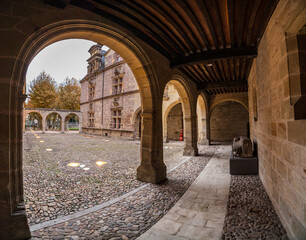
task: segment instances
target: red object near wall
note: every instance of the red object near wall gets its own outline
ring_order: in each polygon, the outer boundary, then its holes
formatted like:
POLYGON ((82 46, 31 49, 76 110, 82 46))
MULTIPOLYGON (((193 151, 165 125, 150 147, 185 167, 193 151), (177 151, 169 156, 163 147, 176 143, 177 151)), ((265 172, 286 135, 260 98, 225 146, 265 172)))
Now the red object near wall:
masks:
POLYGON ((183 129, 181 129, 180 137, 180 141, 183 141, 183 129))

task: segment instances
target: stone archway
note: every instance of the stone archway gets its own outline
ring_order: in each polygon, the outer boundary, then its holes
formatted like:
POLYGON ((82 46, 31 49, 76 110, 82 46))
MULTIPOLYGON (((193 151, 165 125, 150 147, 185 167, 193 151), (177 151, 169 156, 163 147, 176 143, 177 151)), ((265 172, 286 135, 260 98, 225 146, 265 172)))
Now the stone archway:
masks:
POLYGON ((36 130, 40 130, 43 131, 44 127, 44 119, 42 114, 41 114, 37 111, 29 111, 24 114, 23 123, 24 131, 28 129, 36 130))
POLYGON ((45 119, 46 123, 45 122, 46 128, 45 130, 48 131, 52 130, 53 131, 64 131, 63 127, 63 123, 64 119, 61 115, 60 113, 56 112, 52 112, 48 114, 45 119))
POLYGON ((6 225, 6 231, 12 232, 9 230, 19 228, 21 230, 12 234, 12 238, 29 238, 30 234, 24 210, 23 195, 22 164, 22 139, 23 119, 22 114, 23 104, 26 96, 23 93, 23 89, 27 68, 34 57, 45 47, 57 41, 73 38, 77 38, 91 40, 108 46, 122 56, 129 66, 133 73, 138 84, 140 92, 142 107, 141 163, 137 170, 137 179, 147 182, 156 183, 163 181, 166 177, 166 167, 163 162, 163 158, 162 151, 159 151, 160 146, 159 139, 162 139, 161 128, 156 120, 156 105, 154 102, 158 95, 155 76, 147 56, 138 43, 124 33, 103 24, 86 20, 71 20, 58 22, 45 26, 30 34, 22 46, 16 43, 16 50, 18 53, 16 63, 10 76, 11 82, 9 86, 11 90, 8 96, 11 103, 9 113, 11 123, 9 131, 12 132, 9 143, 13 149, 16 149, 16 153, 12 154, 7 153, 3 160, 6 164, 7 168, 2 169, 10 177, 4 180, 3 185, 9 186, 9 190, 6 191, 3 196, 10 201, 6 203, 5 208, 9 210, 6 217, 8 222, 15 223, 6 225))
POLYGON ((232 101, 240 103, 242 105, 248 110, 248 94, 246 93, 225 93, 227 94, 222 94, 210 97, 210 108, 209 106, 210 114, 217 104, 227 101, 232 101))
POLYGON ((183 123, 183 115, 181 103, 177 103, 171 107, 172 108, 168 110, 168 114, 165 115, 165 122, 167 122, 167 130, 166 128, 167 136, 167 140, 172 140, 179 141, 181 132, 184 128, 183 123))
MULTIPOLYGON (((176 100, 169 104, 165 110, 163 110, 163 138, 165 142, 168 142, 168 117, 169 113, 174 106, 181 103, 180 100, 176 100)), ((163 102, 163 108, 164 106, 164 100, 163 102)))
POLYGON ((215 107, 211 110, 210 121, 210 141, 215 142, 228 142, 232 141, 234 137, 243 136, 248 136, 249 132, 248 127, 249 119, 249 115, 248 111, 245 106, 240 103, 236 101, 223 101, 213 106, 215 107))
POLYGON ((141 139, 141 130, 142 132, 141 127, 142 129, 141 124, 141 107, 142 106, 138 107, 136 111, 135 111, 133 115, 132 120, 134 131, 134 139, 141 139))
POLYGON ((185 145, 183 155, 194 156, 198 155, 197 140, 197 133, 196 128, 197 130, 196 121, 196 105, 193 101, 191 91, 185 81, 181 76, 176 75, 170 78, 171 80, 167 83, 171 83, 176 89, 178 93, 180 101, 182 105, 183 117, 183 127, 184 131, 183 134, 185 145))
POLYGON ((76 127, 79 132, 80 124, 80 119, 78 115, 74 113, 70 113, 66 115, 64 119, 64 131, 70 131, 70 129, 75 130, 76 127))

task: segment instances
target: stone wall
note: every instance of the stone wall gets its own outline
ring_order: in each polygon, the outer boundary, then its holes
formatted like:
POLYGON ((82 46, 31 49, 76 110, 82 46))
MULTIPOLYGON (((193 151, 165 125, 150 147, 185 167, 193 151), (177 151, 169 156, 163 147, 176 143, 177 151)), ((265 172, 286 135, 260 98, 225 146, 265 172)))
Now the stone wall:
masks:
POLYGON ((220 142, 232 141, 234 137, 243 136, 247 136, 248 132, 248 125, 249 117, 247 109, 239 103, 230 101, 226 101, 219 104, 215 106, 215 107, 212 111, 210 119, 210 133, 211 141, 220 142))
POLYGON ((174 106, 173 106, 168 115, 167 123, 168 121, 167 128, 167 135, 169 140, 176 140, 176 141, 180 140, 180 135, 182 127, 182 118, 183 114, 182 111, 182 107, 180 103, 179 103, 174 106))
POLYGON ((259 175, 288 234, 291 239, 306 239, 306 129, 306 120, 295 120, 294 115, 294 108, 290 101, 290 84, 289 75, 298 70, 298 62, 290 62, 292 68, 288 69, 289 64, 288 58, 292 42, 286 42, 286 36, 296 34, 306 23, 305 18, 306 14, 305 5, 305 1, 299 0, 295 1, 287 0, 280 0, 280 1, 266 29, 258 49, 258 55, 253 64, 248 81, 249 89, 249 103, 250 115, 251 137, 258 145, 259 169, 259 175))

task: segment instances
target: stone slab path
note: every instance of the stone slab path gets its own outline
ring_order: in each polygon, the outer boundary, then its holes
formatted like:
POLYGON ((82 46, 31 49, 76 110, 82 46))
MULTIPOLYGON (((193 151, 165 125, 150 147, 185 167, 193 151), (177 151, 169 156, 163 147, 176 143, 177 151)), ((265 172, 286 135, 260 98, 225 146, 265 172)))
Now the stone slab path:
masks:
POLYGON ((165 216, 160 220, 150 229, 138 238, 138 240, 166 240, 207 239, 221 239, 224 220, 225 219, 230 183, 231 178, 229 172, 229 159, 231 148, 230 146, 221 146, 216 152, 202 172, 192 184, 183 196, 165 216))

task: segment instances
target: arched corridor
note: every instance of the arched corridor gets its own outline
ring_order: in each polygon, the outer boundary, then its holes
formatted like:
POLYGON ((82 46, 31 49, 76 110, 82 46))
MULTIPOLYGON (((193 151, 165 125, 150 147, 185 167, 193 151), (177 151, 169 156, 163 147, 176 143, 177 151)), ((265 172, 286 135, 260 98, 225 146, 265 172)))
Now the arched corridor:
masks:
MULTIPOLYGON (((264 216, 273 216, 271 221, 278 224, 266 224, 266 229, 258 229, 261 216, 255 222, 248 222, 245 238, 274 238, 305 239, 306 233, 306 183, 305 172, 306 135, 301 131, 306 128, 305 115, 306 104, 304 79, 305 59, 305 0, 207 1, 68 1, 64 0, 52 1, 11 1, 5 0, 1 3, 0 54, 0 93, 1 97, 0 112, 0 210, 0 239, 26 239, 31 237, 24 204, 23 157, 23 134, 25 127, 24 103, 27 96, 24 92, 27 69, 34 57, 43 49, 53 43, 68 39, 85 39, 112 48, 128 64, 138 84, 141 104, 141 109, 133 121, 126 123, 135 126, 135 138, 140 137, 140 162, 133 176, 142 182, 165 185, 142 185, 142 190, 151 189, 140 196, 142 206, 134 202, 138 193, 130 193, 124 204, 119 206, 117 201, 105 203, 110 213, 104 208, 86 218, 63 221, 60 236, 77 238, 82 234, 90 232, 89 238, 99 239, 102 235, 106 238, 128 236, 123 227, 132 224, 135 238, 142 234, 141 224, 148 228, 171 208, 166 202, 176 203, 171 216, 178 219, 167 219, 162 225, 172 230, 171 237, 194 238, 188 233, 207 238, 214 238, 214 230, 204 229, 227 224, 222 217, 216 222, 203 217, 220 210, 224 214, 243 204, 239 204, 239 197, 234 205, 230 205, 235 197, 229 194, 239 185, 239 178, 223 175, 228 168, 229 149, 225 150, 227 146, 206 146, 213 141, 229 141, 236 135, 249 135, 254 147, 254 154, 258 159, 259 178, 240 178, 246 180, 245 198, 257 195, 255 189, 267 194, 250 206, 251 213, 232 215, 238 225, 259 213, 261 209, 266 209, 264 216), (164 140, 167 130, 164 115, 165 88, 169 82, 179 93, 174 102, 181 104, 183 117, 184 163, 170 174, 164 162, 164 140), (117 211, 125 214, 138 207, 137 212, 153 210, 152 217, 132 219, 125 215, 114 233, 107 235, 108 216, 115 216, 117 211), (175 229, 169 227, 172 221, 188 216, 195 219, 191 227, 175 221, 175 229), (177 200, 190 187, 194 190, 187 202, 177 200), (168 189, 167 194, 163 191, 156 193, 160 202, 150 200, 155 189, 168 189), (198 206, 203 203, 200 209, 207 212, 199 214, 193 211, 194 205, 198 206), (67 228, 76 229, 73 236, 64 235, 67 228), (214 204, 205 202, 205 196, 214 199, 214 204), (215 193, 211 185, 220 187, 215 193), (90 220, 100 218, 92 225, 90 220), (86 226, 83 233, 80 226, 86 226), (158 209, 158 204, 163 205, 162 209, 158 209), (191 201, 198 198, 197 203, 191 201), (230 177, 234 185, 229 182, 230 177)), ((42 132, 49 127, 65 131, 66 113, 52 123, 42 113, 42 132)), ((53 159, 57 151, 50 151, 48 156, 53 159)), ((52 226, 45 231, 57 232, 56 227, 52 226)), ((40 127, 37 117, 33 124, 40 127)), ((57 134, 64 138, 70 134, 57 134)), ((240 237, 236 228, 235 237, 240 237)))

